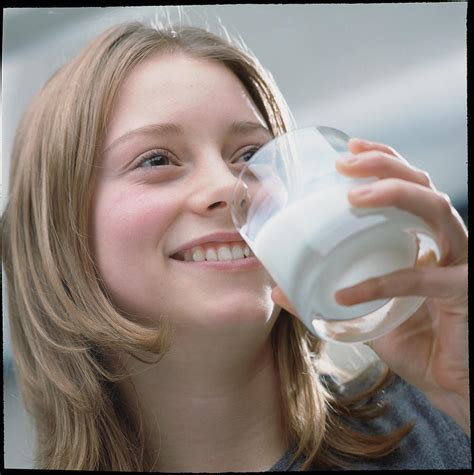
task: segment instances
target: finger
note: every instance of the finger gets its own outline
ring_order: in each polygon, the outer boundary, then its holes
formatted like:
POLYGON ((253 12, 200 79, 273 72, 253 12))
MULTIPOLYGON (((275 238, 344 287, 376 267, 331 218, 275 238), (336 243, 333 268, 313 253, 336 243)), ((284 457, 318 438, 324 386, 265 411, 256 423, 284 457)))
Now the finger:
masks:
POLYGON ((446 194, 417 184, 393 178, 379 180, 370 184, 350 189, 348 197, 350 202, 353 206, 365 208, 374 207, 395 207, 420 217, 431 227, 436 237, 442 256, 441 266, 450 263, 462 263, 467 257, 467 230, 461 218, 446 194))
POLYGON ((415 267, 425 267, 434 266, 438 265, 438 259, 437 255, 433 249, 429 248, 424 250, 422 254, 420 254, 420 240, 418 236, 416 236, 416 258, 415 267))
MULTIPOLYGON (((438 264, 438 259, 436 254, 433 249, 427 249, 424 253, 418 256, 417 261, 415 265, 415 267, 427 267, 434 266, 438 264)), ((419 242, 418 238, 417 239, 419 242)))
POLYGON ((427 173, 385 152, 377 150, 371 150, 358 153, 354 155, 345 155, 340 157, 336 162, 336 168, 341 174, 359 178, 363 177, 396 178, 416 183, 423 186, 429 187, 433 186, 431 180, 427 173))
POLYGON ((462 297, 467 291, 467 264, 448 267, 419 267, 411 269, 405 269, 382 276, 370 279, 351 287, 339 290, 335 295, 336 301, 343 305, 352 305, 373 300, 403 296, 420 296, 440 298, 462 297))
POLYGON ((277 286, 272 289, 271 296, 272 300, 278 305, 286 310, 293 315, 296 316, 297 314, 296 310, 292 305, 280 287, 277 286))
POLYGON ((372 150, 377 150, 393 156, 401 160, 407 162, 396 150, 389 146, 381 143, 372 142, 364 139, 358 138, 351 138, 348 142, 348 146, 349 150, 353 153, 359 153, 372 150))

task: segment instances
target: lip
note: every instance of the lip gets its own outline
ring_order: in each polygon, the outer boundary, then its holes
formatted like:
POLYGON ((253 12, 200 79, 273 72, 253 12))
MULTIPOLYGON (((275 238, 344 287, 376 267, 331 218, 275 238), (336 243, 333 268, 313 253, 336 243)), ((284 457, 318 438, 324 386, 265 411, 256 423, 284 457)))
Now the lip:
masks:
POLYGON ((172 251, 168 256, 171 257, 179 252, 183 252, 197 246, 212 242, 233 242, 240 241, 245 242, 241 236, 238 232, 233 232, 219 231, 197 238, 187 242, 178 248, 172 251))
POLYGON ((246 258, 234 260, 222 261, 182 261, 175 259, 172 260, 179 265, 183 265, 190 269, 194 268, 203 270, 207 269, 211 270, 230 271, 245 271, 255 269, 261 269, 262 265, 254 255, 246 258))

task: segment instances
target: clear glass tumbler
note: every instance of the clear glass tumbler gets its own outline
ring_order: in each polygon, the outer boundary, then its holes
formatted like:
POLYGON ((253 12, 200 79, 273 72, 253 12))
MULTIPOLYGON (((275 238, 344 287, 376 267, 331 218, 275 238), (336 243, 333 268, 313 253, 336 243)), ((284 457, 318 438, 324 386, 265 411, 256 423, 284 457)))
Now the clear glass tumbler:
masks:
POLYGON ((335 162, 339 155, 348 151, 348 135, 331 127, 316 126, 296 130, 273 139, 256 152, 241 171, 233 193, 231 208, 234 224, 246 242, 277 284, 282 288, 307 328, 322 339, 339 342, 363 342, 379 337, 399 325, 417 310, 424 300, 420 295, 377 300, 349 306, 338 305, 334 297, 336 291, 370 278, 415 266, 417 256, 432 248, 439 258, 439 251, 433 232, 423 220, 407 212, 394 208, 365 209, 352 207, 347 198, 347 190, 361 183, 375 181, 375 177, 360 179, 347 178, 336 171, 335 162))

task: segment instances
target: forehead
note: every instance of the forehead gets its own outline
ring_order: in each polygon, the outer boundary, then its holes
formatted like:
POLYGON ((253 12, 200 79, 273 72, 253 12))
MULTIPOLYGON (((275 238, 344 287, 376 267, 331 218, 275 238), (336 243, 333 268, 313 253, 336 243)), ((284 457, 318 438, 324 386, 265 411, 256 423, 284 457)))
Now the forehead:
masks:
POLYGON ((129 129, 163 121, 181 122, 192 121, 201 118, 220 120, 224 115, 238 115, 243 119, 256 119, 259 115, 248 93, 236 75, 221 63, 207 59, 194 58, 184 54, 167 54, 153 56, 134 67, 121 86, 113 108, 108 130, 110 140, 115 135, 129 129))

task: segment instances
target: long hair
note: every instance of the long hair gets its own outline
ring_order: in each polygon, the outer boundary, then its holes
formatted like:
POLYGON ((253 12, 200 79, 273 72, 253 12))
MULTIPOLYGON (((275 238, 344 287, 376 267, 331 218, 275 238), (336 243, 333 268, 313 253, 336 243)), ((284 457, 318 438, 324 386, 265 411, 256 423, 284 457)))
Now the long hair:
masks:
MULTIPOLYGON (((294 127, 290 113, 271 76, 248 51, 202 29, 190 27, 156 29, 136 22, 115 26, 98 37, 73 61, 59 69, 35 96, 19 124, 12 152, 10 184, 6 207, 1 221, 3 265, 6 273, 13 356, 23 401, 35 424, 37 439, 36 467, 49 469, 149 471, 153 469, 152 455, 147 452, 141 421, 127 408, 117 382, 126 377, 124 370, 106 356, 118 349, 143 360, 148 355, 162 356, 170 345, 170 329, 165 321, 146 325, 117 311, 106 292, 92 258, 89 233, 91 200, 97 160, 114 99, 121 84, 134 66, 159 52, 182 52, 193 57, 210 59, 225 65, 244 85, 275 137, 294 127)), ((304 454, 306 468, 317 458, 320 465, 340 466, 346 456, 380 456, 394 449, 408 429, 385 435, 369 436, 352 431, 341 424, 339 415, 345 413, 359 417, 372 416, 355 401, 341 402, 321 378, 319 365, 324 343, 310 335, 303 325, 282 310, 272 331, 272 343, 281 385, 282 416, 289 440, 297 446, 295 457, 304 454)))

